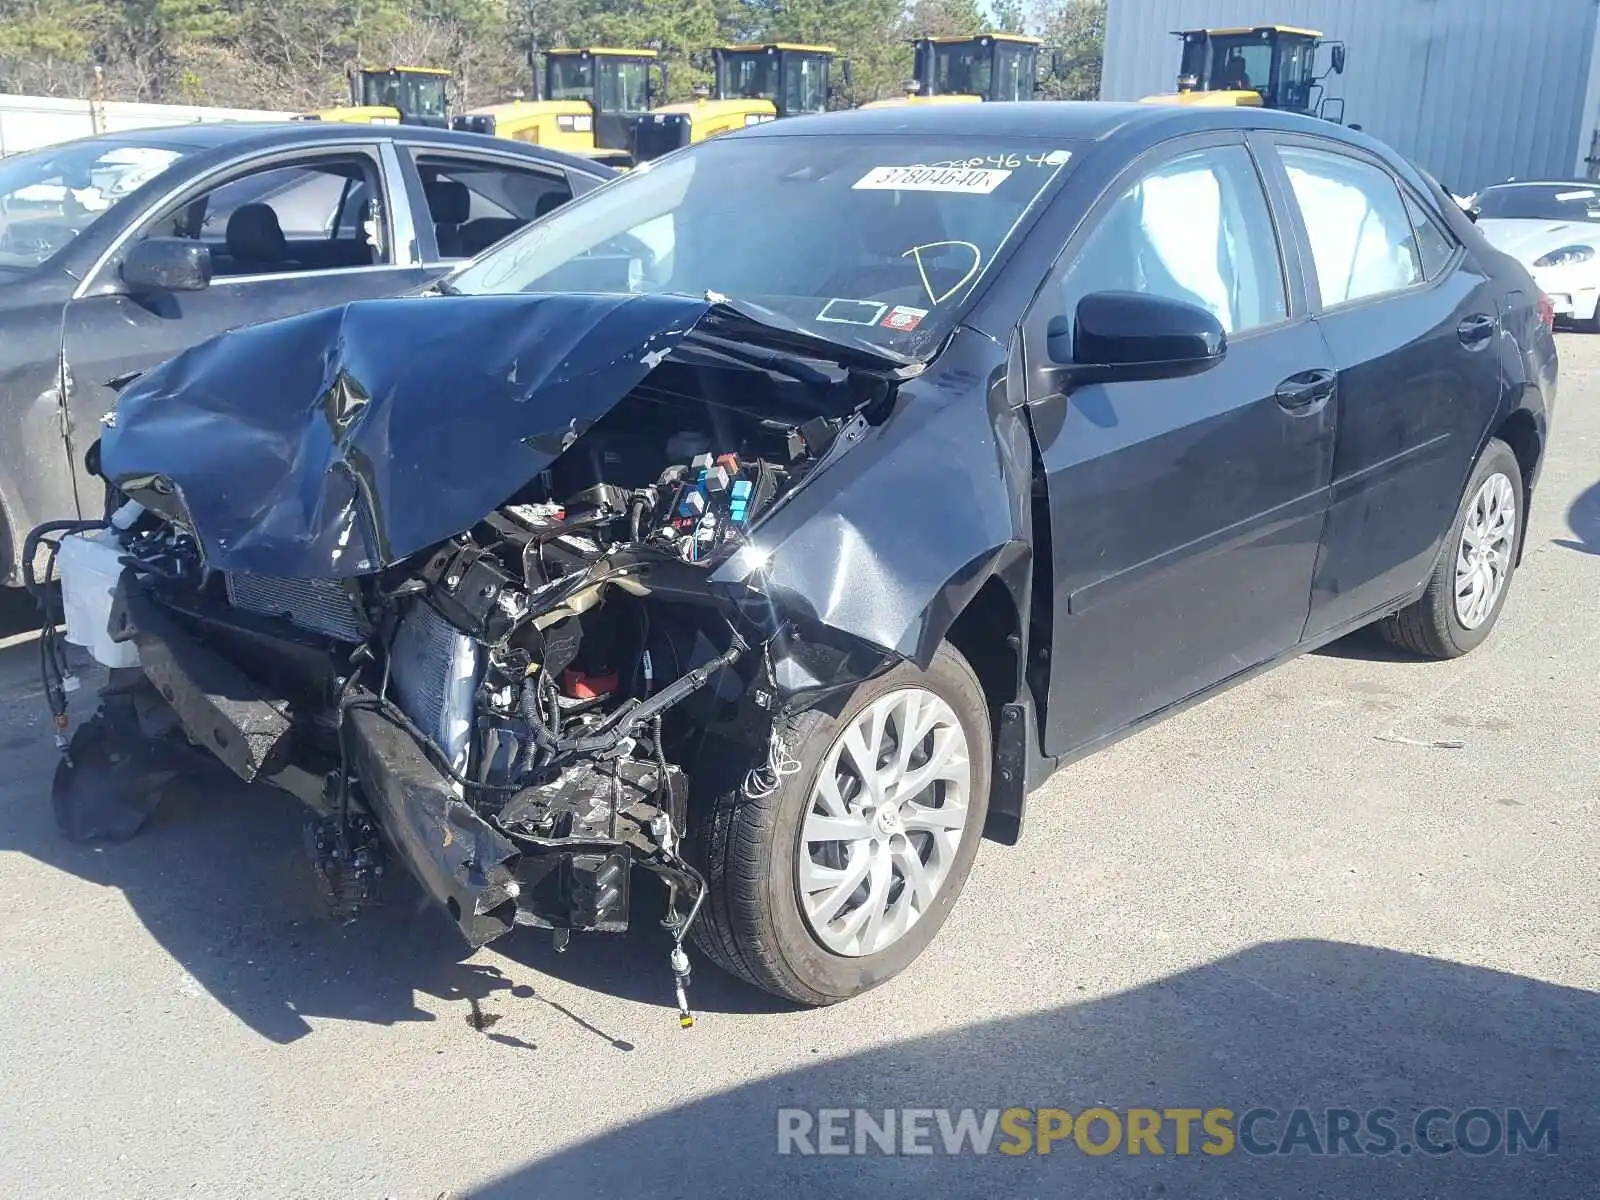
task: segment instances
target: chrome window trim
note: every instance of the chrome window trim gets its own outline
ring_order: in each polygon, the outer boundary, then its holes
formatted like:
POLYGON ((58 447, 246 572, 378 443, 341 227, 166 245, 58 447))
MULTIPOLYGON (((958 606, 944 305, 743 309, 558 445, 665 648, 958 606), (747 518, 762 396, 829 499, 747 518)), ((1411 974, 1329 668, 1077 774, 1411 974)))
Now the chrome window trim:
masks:
POLYGON ((384 174, 395 181, 395 187, 384 187, 389 229, 392 265, 411 267, 419 264, 421 256, 412 208, 412 197, 393 141, 386 139, 377 144, 384 174), (394 194, 397 190, 403 202, 396 202, 394 194))
POLYGON ((213 277, 212 288, 242 283, 250 283, 300 279, 308 279, 392 271, 410 272, 418 269, 417 265, 399 264, 379 264, 365 266, 330 268, 309 271, 301 270, 243 275, 226 275, 213 277))

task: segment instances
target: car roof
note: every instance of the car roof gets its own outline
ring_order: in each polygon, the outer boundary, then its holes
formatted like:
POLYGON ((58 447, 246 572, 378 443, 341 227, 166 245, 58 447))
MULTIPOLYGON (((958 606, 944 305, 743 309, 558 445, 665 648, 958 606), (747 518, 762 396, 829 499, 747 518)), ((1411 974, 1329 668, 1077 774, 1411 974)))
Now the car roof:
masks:
POLYGON ((413 125, 386 125, 309 121, 225 121, 123 130, 93 135, 66 144, 88 145, 157 147, 192 153, 225 149, 241 151, 308 144, 371 143, 375 138, 434 144, 447 148, 494 150, 571 167, 603 177, 614 173, 610 167, 584 156, 485 135, 413 125))
POLYGON ((1542 179, 1540 180, 1510 180, 1486 185, 1480 190, 1485 191, 1493 189, 1525 187, 1548 187, 1600 189, 1600 183, 1590 180, 1542 179))
POLYGON ((774 137, 803 135, 894 134, 913 136, 976 136, 1098 141, 1136 130, 1164 130, 1172 134, 1213 129, 1261 128, 1310 133, 1363 144, 1345 128, 1330 122, 1258 107, 1211 107, 1091 101, 1024 101, 965 104, 916 104, 850 110, 762 123, 736 132, 739 137, 774 137))

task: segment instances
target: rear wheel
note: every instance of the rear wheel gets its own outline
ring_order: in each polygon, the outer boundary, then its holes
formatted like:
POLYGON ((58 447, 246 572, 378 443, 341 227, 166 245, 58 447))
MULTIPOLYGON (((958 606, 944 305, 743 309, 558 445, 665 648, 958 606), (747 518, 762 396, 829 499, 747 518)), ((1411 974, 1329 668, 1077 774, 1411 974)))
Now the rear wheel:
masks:
POLYGON ((1446 659, 1463 655, 1487 639, 1503 607, 1515 567, 1522 528, 1523 481, 1519 462, 1507 443, 1491 439, 1474 470, 1437 565, 1421 599, 1378 623, 1379 633, 1396 646, 1431 658, 1446 659))
POLYGON ((859 687, 836 717, 818 711, 806 712, 784 731, 785 744, 799 767, 764 795, 747 788, 726 793, 703 806, 694 824, 696 848, 712 892, 694 930, 697 943, 720 966, 763 989, 805 1004, 822 1005, 844 1000, 891 978, 917 957, 942 926, 970 871, 986 816, 989 786, 990 737, 985 696, 968 663, 951 647, 943 646, 926 672, 907 664, 859 687))

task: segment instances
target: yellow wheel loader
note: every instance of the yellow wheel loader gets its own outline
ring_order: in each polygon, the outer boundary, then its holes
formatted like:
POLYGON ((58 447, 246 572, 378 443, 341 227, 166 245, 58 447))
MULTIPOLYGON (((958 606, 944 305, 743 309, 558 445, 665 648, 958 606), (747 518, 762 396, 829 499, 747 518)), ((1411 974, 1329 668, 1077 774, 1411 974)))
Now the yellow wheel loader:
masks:
POLYGON ((632 123, 649 111, 657 87, 651 69, 660 66, 660 89, 666 88, 665 68, 654 49, 588 48, 529 53, 534 85, 534 97, 477 108, 453 118, 452 128, 507 138, 591 156, 623 168, 631 163, 632 123))
POLYGON ((1034 100, 1038 81, 1040 39, 1016 34, 995 33, 963 37, 925 37, 914 40, 914 71, 902 97, 869 102, 861 107, 874 108, 915 104, 1034 100))
POLYGON ((302 114, 300 119, 348 123, 383 124, 412 124, 444 128, 448 123, 448 87, 452 72, 441 68, 388 66, 351 69, 347 73, 350 85, 350 105, 302 114))
POLYGON ((1321 31, 1278 25, 1248 27, 1193 29, 1174 32, 1183 41, 1177 92, 1143 98, 1142 102, 1204 106, 1245 106, 1281 109, 1343 123, 1344 99, 1324 96, 1322 82, 1329 73, 1343 73, 1346 47, 1339 41, 1325 42, 1321 31), (1330 48, 1329 70, 1317 75, 1318 49, 1325 44, 1330 48))
MULTIPOLYGON (((633 146, 635 162, 646 161, 707 137, 782 117, 825 112, 831 96, 830 69, 836 51, 832 46, 785 43, 719 46, 712 51, 714 82, 692 101, 662 106, 636 121, 633 146)), ((849 63, 841 63, 844 80, 849 81, 849 63)))

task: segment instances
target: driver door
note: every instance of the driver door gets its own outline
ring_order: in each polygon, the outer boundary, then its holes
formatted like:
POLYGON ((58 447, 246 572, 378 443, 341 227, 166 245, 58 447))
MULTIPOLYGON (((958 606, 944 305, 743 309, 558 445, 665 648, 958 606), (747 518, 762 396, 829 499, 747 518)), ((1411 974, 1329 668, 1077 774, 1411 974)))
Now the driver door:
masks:
MULTIPOLYGON (((359 299, 399 295, 426 282, 427 275, 413 255, 409 208, 384 169, 378 146, 343 146, 254 157, 222 169, 149 213, 66 306, 62 334, 70 410, 68 450, 82 509, 98 510, 98 483, 89 477, 82 459, 115 401, 114 380, 149 369, 184 350, 234 328, 359 299), (120 279, 120 264, 133 243, 151 236, 192 238, 207 246, 213 265, 213 282, 200 291, 134 295, 120 279)), ((262 403, 271 403, 270 380, 263 380, 262 403)))
POLYGON ((1080 751, 1297 645, 1304 627, 1333 463, 1334 379, 1329 353, 1288 277, 1263 183, 1244 141, 1235 135, 1164 147, 1113 185, 1062 257, 1024 325, 1030 384, 1028 412, 1043 470, 1052 586, 1043 749, 1054 757, 1080 751), (1145 292, 1205 307, 1222 323, 1229 339, 1224 360, 1200 374, 1155 380, 1073 384, 1071 370, 1052 365, 1046 352, 1048 328, 1091 292, 1145 292))

